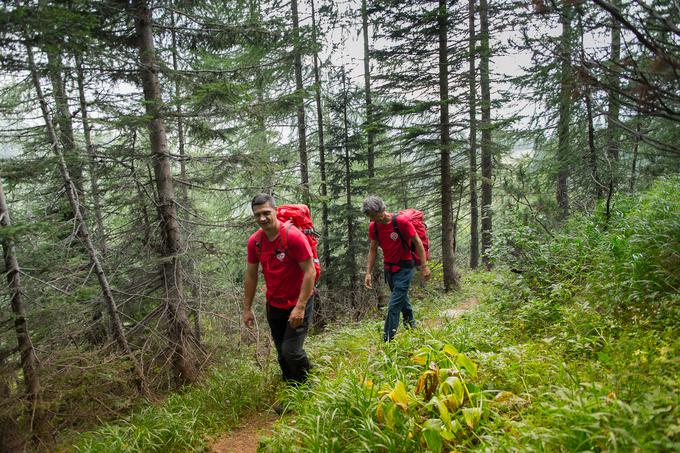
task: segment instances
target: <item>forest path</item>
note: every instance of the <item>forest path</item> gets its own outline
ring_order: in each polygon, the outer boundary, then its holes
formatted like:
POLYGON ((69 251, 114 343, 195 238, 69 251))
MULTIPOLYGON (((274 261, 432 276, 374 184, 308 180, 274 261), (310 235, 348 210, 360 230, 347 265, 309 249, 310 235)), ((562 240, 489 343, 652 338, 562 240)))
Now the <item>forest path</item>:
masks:
MULTIPOLYGON (((268 411, 266 412, 253 414, 245 418, 238 428, 211 442, 206 451, 213 453, 256 453, 259 443, 260 437, 269 435, 272 431, 273 425, 278 418, 274 413, 268 411)), ((478 298, 472 295, 470 298, 452 308, 442 311, 440 317, 426 319, 422 321, 425 326, 432 327, 441 324, 446 319, 454 319, 479 304, 478 298)))
POLYGON ((265 436, 270 434, 274 423, 278 417, 273 413, 268 411, 263 413, 255 413, 245 418, 238 427, 221 437, 211 442, 207 449, 208 452, 215 453, 255 453, 258 447, 260 437, 265 436))

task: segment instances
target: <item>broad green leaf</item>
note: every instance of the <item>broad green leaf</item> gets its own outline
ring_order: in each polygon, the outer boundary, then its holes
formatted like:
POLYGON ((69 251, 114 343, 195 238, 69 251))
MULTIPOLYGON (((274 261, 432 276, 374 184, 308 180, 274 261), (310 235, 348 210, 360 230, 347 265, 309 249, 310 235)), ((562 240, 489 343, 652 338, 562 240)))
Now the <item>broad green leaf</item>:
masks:
POLYGON ((421 435, 425 442, 429 450, 436 452, 440 452, 442 448, 443 444, 443 440, 441 434, 443 427, 441 420, 437 419, 427 419, 423 425, 423 428, 421 432, 421 435))
POLYGON ((440 433, 440 436, 447 441, 451 441, 455 439, 455 433, 452 432, 447 429, 443 429, 440 433))
POLYGON ((389 405, 383 413, 386 424, 389 429, 394 430, 395 426, 395 416, 396 406, 390 405, 389 405))
POLYGON ((442 349, 443 352, 447 354, 455 357, 458 353, 458 350, 453 346, 449 344, 446 344, 442 349))
POLYGON ((440 400, 435 397, 433 400, 437 407, 438 408, 440 417, 447 427, 451 425, 451 419, 449 411, 443 401, 440 400))
POLYGON ((461 367, 465 368, 472 377, 476 377, 477 373, 477 367, 466 355, 462 354, 458 354, 456 358, 456 364, 461 367))
POLYGON ((406 411, 408 407, 408 395, 404 383, 400 381, 397 381, 396 385, 389 395, 391 400, 402 410, 406 411))
POLYGON ((458 376, 449 376, 441 386, 441 390, 440 394, 445 395, 447 404, 451 410, 456 410, 464 403, 465 387, 464 383, 458 376))
POLYGON ((482 412, 480 407, 476 407, 472 408, 467 408, 461 409, 466 423, 470 428, 474 429, 478 422, 480 421, 482 412))

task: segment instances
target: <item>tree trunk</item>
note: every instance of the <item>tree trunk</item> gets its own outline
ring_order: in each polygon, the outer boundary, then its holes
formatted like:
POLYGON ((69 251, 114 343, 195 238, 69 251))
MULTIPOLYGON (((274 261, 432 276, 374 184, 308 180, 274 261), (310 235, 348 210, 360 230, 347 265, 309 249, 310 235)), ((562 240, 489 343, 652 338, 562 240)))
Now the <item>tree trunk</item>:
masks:
POLYGON ((152 397, 147 385, 141 366, 135 357, 126 339, 115 301, 106 275, 100 262, 90 236, 87 224, 82 217, 77 197, 77 191, 69 173, 67 165, 59 145, 58 139, 49 115, 48 107, 43 94, 33 57, 32 49, 27 45, 27 54, 29 67, 32 79, 38 98, 49 141, 58 161, 60 171, 65 185, 67 197, 77 223, 78 235, 84 243, 102 291, 102 295, 107 305, 115 339, 119 347, 132 363, 133 371, 137 378, 140 390, 146 397, 152 397))
POLYGON ((450 153, 449 97, 448 88, 448 21, 447 0, 439 0, 438 20, 439 24, 439 77, 440 99, 440 141, 441 189, 442 233, 442 255, 444 290, 448 292, 459 287, 459 276, 455 267, 453 228, 451 164, 450 153))
MULTIPOLYGON (((324 239, 322 247, 322 268, 329 269, 331 255, 328 238, 329 232, 329 219, 328 194, 326 175, 326 157, 323 116, 323 112, 321 100, 321 85, 318 53, 316 50, 313 57, 315 85, 315 99, 318 127, 319 167, 321 181, 320 192, 321 190, 322 216, 322 235, 324 239)), ((317 45, 317 38, 316 29, 317 29, 314 0, 311 1, 312 14, 312 39, 315 45, 317 45)))
POLYGON ((368 31, 368 23, 367 0, 362 0, 361 8, 363 36, 364 68, 365 97, 366 117, 367 154, 368 186, 369 193, 371 193, 373 180, 375 173, 374 166, 375 160, 374 141, 375 135, 373 121, 373 110, 371 89, 370 74, 369 40, 368 31))
POLYGON ((293 27, 294 51, 294 65, 296 89, 297 119, 301 182, 304 203, 309 204, 310 200, 309 185, 308 160, 306 142, 305 108, 304 101, 304 90, 302 72, 302 63, 299 25, 298 4, 297 0, 291 0, 291 8, 293 27))
POLYGON ((488 255, 492 239, 492 170, 491 113, 490 78, 489 70, 490 52, 490 39, 488 17, 488 7, 487 0, 480 0, 479 6, 480 16, 480 67, 481 89, 481 172, 482 176, 481 189, 482 206, 481 210, 482 217, 481 221, 482 233, 482 260, 486 268, 490 269, 491 263, 488 255))
MULTIPOLYGON (((595 187, 595 195, 598 200, 603 199, 603 185, 599 179, 598 170, 598 161, 597 150, 595 144, 595 132, 592 108, 592 101, 590 87, 584 87, 584 101, 586 109, 587 128, 588 148, 588 159, 592 181, 595 187)), ((584 30, 582 22, 582 17, 579 13, 578 20, 578 25, 580 37, 580 46, 581 64, 584 65, 585 61, 584 30)))
MULTIPOLYGON (((63 76, 63 67, 60 54, 54 51, 47 52, 48 64, 48 75, 51 82, 55 104, 55 112, 54 119, 59 133, 58 136, 68 168, 70 174, 77 192, 78 199, 83 195, 82 169, 75 143, 72 120, 67 98, 63 76)), ((73 218, 72 212, 68 218, 73 218)))
POLYGON ((635 126, 636 133, 634 139, 633 151, 631 171, 630 182, 630 191, 633 192, 635 187, 636 179, 636 169, 638 154, 639 143, 641 130, 639 114, 636 118, 636 128, 635 126))
MULTIPOLYGON (((178 150, 180 167, 182 211, 183 215, 181 216, 184 221, 188 220, 191 214, 191 205, 189 197, 187 180, 185 140, 183 118, 180 97, 181 95, 179 82, 175 79, 174 88, 174 92, 176 105, 178 150)), ((192 301, 189 305, 193 315, 194 327, 194 334, 199 343, 201 338, 200 317, 200 295, 198 286, 195 282, 194 262, 190 252, 186 258, 186 272, 192 297, 192 301)), ((177 43, 175 25, 175 13, 171 12, 171 47, 173 71, 177 76, 178 68, 177 43)))
MULTIPOLYGON (((611 34, 610 67, 608 97, 607 132, 607 153, 611 160, 615 161, 619 161, 619 140, 618 127, 620 107, 620 101, 619 96, 620 84, 619 69, 621 53, 621 26, 617 19, 612 15, 611 20, 611 34)), ((621 7, 621 0, 612 0, 612 7, 619 11, 621 7)))
POLYGON ((346 201, 347 238, 348 242, 347 253, 349 276, 349 283, 351 304, 355 309, 355 293, 357 277, 357 271, 355 251, 356 251, 352 201, 352 186, 351 159, 349 147, 349 139, 348 132, 349 126, 348 122, 347 109, 348 95, 346 83, 346 76, 344 66, 342 70, 343 100, 342 108, 343 114, 343 145, 345 152, 345 179, 346 201))
POLYGON ((97 170, 97 165, 94 148, 91 137, 91 127, 89 120, 88 108, 85 93, 84 73, 80 56, 76 53, 75 57, 80 107, 84 137, 89 166, 90 188, 94 210, 96 231, 96 241, 102 254, 106 254, 107 248, 103 218, 101 204, 101 198, 97 170))
MULTIPOLYGON (((609 184, 608 205, 611 198, 617 187, 619 175, 619 132, 618 127, 620 108, 620 102, 619 95, 620 85, 619 70, 621 51, 621 25, 613 14, 611 20, 611 37, 610 70, 608 88, 608 99, 607 128, 606 132, 607 140, 606 150, 609 164, 609 184)), ((612 7, 616 10, 620 10, 621 6, 621 0, 612 0, 612 7)))
MULTIPOLYGON (((102 255, 106 254, 107 248, 103 220, 97 170, 97 165, 94 148, 91 138, 91 127, 89 123, 88 109, 85 94, 85 90, 84 73, 80 56, 76 52, 75 56, 77 80, 81 115, 87 157, 90 182, 90 188, 94 211, 95 221, 96 243, 98 248, 102 255)), ((92 308, 92 325, 89 330, 88 335, 91 342, 95 345, 106 340, 106 327, 103 323, 103 306, 99 300, 96 300, 92 308)))
POLYGON ((161 275, 164 283, 166 309, 172 362, 176 373, 176 382, 180 385, 194 383, 198 376, 197 361, 195 348, 196 340, 190 328, 183 297, 181 265, 180 255, 183 251, 181 240, 180 226, 176 211, 174 182, 168 153, 165 126, 162 111, 162 101, 153 36, 151 12, 145 0, 135 0, 135 8, 133 16, 138 39, 141 77, 147 116, 150 118, 149 123, 150 141, 161 225, 162 241, 161 247, 162 261, 161 275))
POLYGON ((588 128, 588 137, 589 161, 591 176, 595 189, 596 198, 599 200, 603 198, 603 186, 600 180, 599 180, 597 160, 597 150, 595 146, 595 137, 594 124, 592 110, 592 103, 590 91, 586 88, 584 95, 587 116, 588 128))
MULTIPOLYGON (((31 431, 38 442, 49 442, 49 429, 45 413, 41 404, 41 387, 38 372, 38 362, 28 330, 26 310, 23 299, 23 290, 20 279, 20 270, 13 241, 9 235, 2 243, 6 275, 9 288, 11 306, 14 317, 14 325, 20 357, 26 391, 31 403, 30 409, 31 431)), ((4 228, 11 228, 11 220, 3 188, 0 180, 0 225, 4 228)))
POLYGON ((476 146, 477 142, 476 95, 476 72, 475 68, 476 50, 475 16, 476 0, 469 0, 469 118, 470 124, 469 147, 469 173, 470 195, 470 268, 475 270, 479 264, 479 232, 478 230, 479 220, 477 186, 477 154, 476 146))
POLYGON ((569 158, 570 148, 569 144, 571 113, 571 96, 573 85, 571 66, 571 32, 572 7, 565 2, 561 13, 562 33, 560 40, 559 54, 561 71, 560 79, 558 132, 558 146, 557 153, 558 173, 556 199, 559 209, 559 214, 562 219, 568 217, 569 211, 568 183, 569 171, 569 158))

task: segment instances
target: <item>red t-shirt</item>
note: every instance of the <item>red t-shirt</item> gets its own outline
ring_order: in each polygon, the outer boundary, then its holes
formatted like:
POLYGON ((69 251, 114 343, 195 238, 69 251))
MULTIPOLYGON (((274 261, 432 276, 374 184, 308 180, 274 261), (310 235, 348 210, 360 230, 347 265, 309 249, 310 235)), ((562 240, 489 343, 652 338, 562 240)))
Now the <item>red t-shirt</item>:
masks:
MULTIPOLYGON (((385 267, 390 266, 390 271, 393 272, 401 268, 396 265, 399 261, 406 261, 413 260, 410 248, 411 244, 411 238, 416 234, 416 230, 407 218, 402 215, 397 215, 397 225, 402 236, 406 241, 409 248, 405 247, 397 232, 393 227, 392 218, 385 224, 378 223, 378 234, 379 238, 376 238, 375 231, 374 222, 370 222, 369 227, 369 239, 373 240, 377 240, 383 251, 383 255, 385 267)), ((394 214, 389 215, 394 217, 394 214)))
POLYGON ((304 275, 299 263, 312 258, 311 248, 303 233, 299 231, 296 227, 291 225, 288 230, 287 247, 285 251, 279 235, 286 233, 281 222, 281 229, 273 241, 269 241, 265 233, 259 230, 250 236, 247 247, 248 254, 247 258, 248 262, 253 264, 260 263, 267 290, 266 299, 270 305, 277 308, 288 309, 294 307, 297 303, 304 275), (260 250, 258 250, 256 242, 260 242, 260 250))

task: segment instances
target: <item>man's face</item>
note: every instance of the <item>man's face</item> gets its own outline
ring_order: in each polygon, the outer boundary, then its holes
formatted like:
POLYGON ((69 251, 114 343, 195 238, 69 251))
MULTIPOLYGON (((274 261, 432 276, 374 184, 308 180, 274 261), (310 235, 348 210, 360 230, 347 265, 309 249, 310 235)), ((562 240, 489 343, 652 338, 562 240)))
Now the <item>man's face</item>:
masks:
POLYGON ((366 217, 370 220, 368 221, 372 221, 380 223, 384 223, 385 213, 384 209, 381 211, 376 213, 370 212, 366 214, 366 217))
POLYGON ((253 206, 253 216, 258 225, 264 230, 271 229, 276 226, 277 222, 276 213, 276 209, 266 202, 265 204, 253 206))

